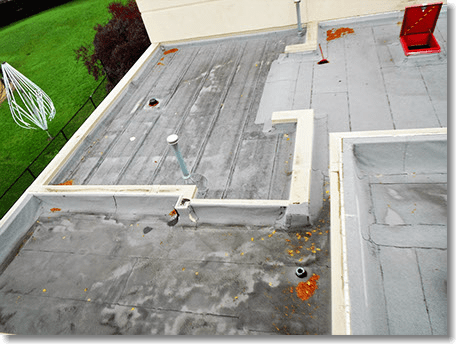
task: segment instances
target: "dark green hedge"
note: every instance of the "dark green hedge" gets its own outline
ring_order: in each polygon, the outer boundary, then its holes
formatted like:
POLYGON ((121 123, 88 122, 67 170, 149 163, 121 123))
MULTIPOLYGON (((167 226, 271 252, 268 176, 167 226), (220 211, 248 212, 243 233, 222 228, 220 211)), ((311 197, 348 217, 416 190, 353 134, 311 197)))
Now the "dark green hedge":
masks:
POLYGON ((0 27, 8 26, 10 24, 51 8, 61 5, 68 2, 73 0, 37 0, 33 1, 27 0, 0 0, 0 27))

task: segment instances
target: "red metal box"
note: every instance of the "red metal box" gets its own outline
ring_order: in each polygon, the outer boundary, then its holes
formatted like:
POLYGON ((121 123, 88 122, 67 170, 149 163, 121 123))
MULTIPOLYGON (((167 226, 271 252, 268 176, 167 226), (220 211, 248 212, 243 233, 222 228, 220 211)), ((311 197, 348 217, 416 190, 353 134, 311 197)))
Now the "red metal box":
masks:
POLYGON ((443 3, 436 3, 434 4, 429 4, 406 7, 400 35, 400 39, 405 55, 435 53, 439 53, 441 50, 439 45, 433 34, 441 8, 443 3))

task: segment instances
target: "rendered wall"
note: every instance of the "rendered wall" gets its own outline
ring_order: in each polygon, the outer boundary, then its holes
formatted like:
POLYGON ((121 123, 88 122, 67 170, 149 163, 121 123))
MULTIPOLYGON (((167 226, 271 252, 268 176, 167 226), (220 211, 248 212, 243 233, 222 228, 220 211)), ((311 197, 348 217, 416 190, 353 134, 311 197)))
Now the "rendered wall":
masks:
MULTIPOLYGON (((296 26, 297 20, 294 0, 158 0, 136 0, 152 43, 159 43, 234 34, 245 32, 254 32, 296 26)), ((407 6, 424 3, 420 0, 302 0, 300 5, 302 22, 315 22, 403 10, 407 6)))

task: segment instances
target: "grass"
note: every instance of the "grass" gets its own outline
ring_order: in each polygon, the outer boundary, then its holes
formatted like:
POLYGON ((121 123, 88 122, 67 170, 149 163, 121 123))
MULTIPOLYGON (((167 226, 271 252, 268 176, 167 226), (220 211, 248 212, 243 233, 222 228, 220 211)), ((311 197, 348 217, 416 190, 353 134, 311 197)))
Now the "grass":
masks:
MULTIPOLYGON (((82 45, 92 42, 95 34, 94 25, 106 23, 110 17, 106 6, 114 0, 75 0, 60 6, 43 12, 0 29, 0 62, 7 62, 45 91, 53 101, 56 111, 55 119, 48 123, 50 134, 54 135, 60 130, 84 103, 100 81, 95 81, 82 63, 76 61, 74 51, 82 45)), ((48 143, 46 133, 41 130, 28 130, 19 127, 12 118, 7 102, 5 100, 0 106, 0 196, 45 147, 48 143)), ((0 217, 7 203, 2 200, 0 206, 0 217)))

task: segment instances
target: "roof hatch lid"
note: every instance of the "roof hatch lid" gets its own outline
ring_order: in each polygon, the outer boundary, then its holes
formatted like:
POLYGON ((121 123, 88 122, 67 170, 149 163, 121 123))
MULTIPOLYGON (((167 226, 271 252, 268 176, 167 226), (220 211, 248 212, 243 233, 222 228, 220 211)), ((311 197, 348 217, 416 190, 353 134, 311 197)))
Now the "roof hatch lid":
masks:
POLYGON ((401 30, 400 37, 413 34, 433 33, 438 19, 441 8, 443 3, 434 3, 432 4, 426 4, 407 7, 405 9, 404 17, 401 30))

